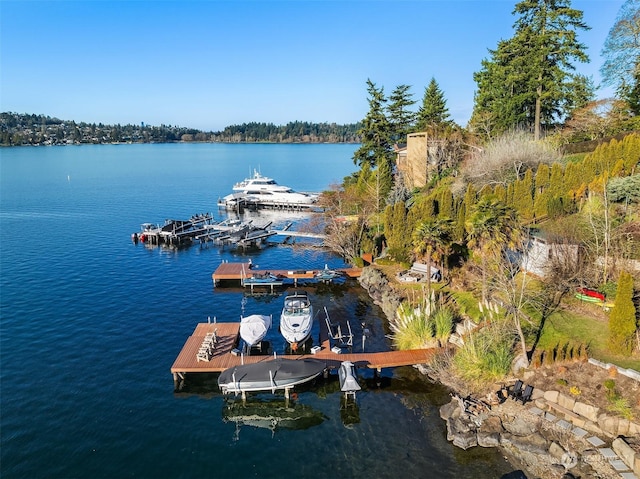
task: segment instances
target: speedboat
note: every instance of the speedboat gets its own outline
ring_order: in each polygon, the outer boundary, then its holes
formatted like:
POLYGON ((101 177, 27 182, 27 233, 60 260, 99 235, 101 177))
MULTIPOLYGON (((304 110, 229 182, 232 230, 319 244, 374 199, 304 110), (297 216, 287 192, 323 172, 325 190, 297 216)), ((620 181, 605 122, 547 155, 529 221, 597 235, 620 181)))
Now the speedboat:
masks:
POLYGON ((313 324, 313 307, 306 293, 300 293, 296 292, 295 294, 286 296, 284 302, 284 306, 281 314, 280 323, 280 331, 283 336, 291 346, 292 350, 296 350, 299 344, 303 343, 310 337, 313 324))
POLYGON ((253 176, 235 184, 232 189, 234 193, 228 195, 223 198, 223 203, 229 206, 233 206, 243 201, 260 205, 263 204, 310 205, 317 202, 318 196, 313 194, 298 192, 287 186, 280 185, 273 179, 262 175, 255 169, 253 176))
POLYGON ((260 342, 265 336, 272 323, 272 316, 254 314, 241 318, 240 327, 240 335, 249 349, 260 342))
POLYGON ((326 368, 325 362, 317 359, 307 358, 298 360, 279 358, 272 360, 232 367, 223 371, 218 378, 218 384, 224 394, 231 393, 239 393, 263 391, 289 390, 294 386, 308 382, 320 375, 326 368))

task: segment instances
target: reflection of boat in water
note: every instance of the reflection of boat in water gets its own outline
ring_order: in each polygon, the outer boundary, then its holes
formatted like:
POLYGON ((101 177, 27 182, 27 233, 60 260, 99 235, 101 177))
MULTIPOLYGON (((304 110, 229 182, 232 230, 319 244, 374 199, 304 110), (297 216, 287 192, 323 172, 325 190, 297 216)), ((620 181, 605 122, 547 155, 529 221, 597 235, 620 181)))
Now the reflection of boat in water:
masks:
POLYGON ((246 344, 248 349, 249 349, 259 343, 265 336, 272 323, 272 316, 254 314, 241 318, 240 327, 240 335, 246 344))
POLYGON ((297 430, 303 430, 321 424, 325 418, 323 414, 309 406, 279 399, 267 401, 258 399, 249 401, 234 401, 226 404, 222 412, 224 422, 234 422, 238 425, 244 425, 275 430, 282 428, 297 430))
POLYGON ((225 370, 219 375, 218 384, 224 394, 231 393, 243 393, 248 392, 285 390, 285 393, 294 386, 308 382, 320 375, 326 368, 325 362, 316 359, 308 358, 298 360, 279 358, 272 360, 232 367, 225 370))
POLYGON ((296 292, 295 294, 286 296, 280 320, 280 331, 283 336, 291 346, 292 350, 296 350, 299 344, 303 343, 310 337, 313 324, 313 307, 306 293, 300 293, 296 292))

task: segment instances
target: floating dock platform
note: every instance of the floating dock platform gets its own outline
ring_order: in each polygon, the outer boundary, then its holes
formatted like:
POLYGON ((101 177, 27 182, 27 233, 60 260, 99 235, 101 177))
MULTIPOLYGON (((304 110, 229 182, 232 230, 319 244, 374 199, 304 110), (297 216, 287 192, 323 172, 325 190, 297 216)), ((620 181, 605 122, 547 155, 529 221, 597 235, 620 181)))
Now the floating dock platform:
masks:
MULTIPOLYGON (((304 270, 300 269, 284 270, 269 270, 253 269, 251 263, 232 262, 234 263, 221 263, 213 273, 212 278, 214 285, 218 285, 224 281, 239 281, 242 286, 253 288, 263 286, 270 287, 281 286, 284 279, 293 280, 294 286, 297 286, 298 280, 313 280, 322 270, 304 270), (266 277, 271 274, 275 279, 271 281, 254 282, 248 281, 248 278, 255 277, 266 277)), ((340 268, 335 270, 350 278, 356 278, 360 276, 362 268, 340 268)))
MULTIPOLYGON (((170 369, 176 385, 183 381, 186 373, 219 373, 228 368, 243 364, 249 364, 272 360, 274 355, 241 355, 236 352, 240 340, 239 335, 240 323, 199 323, 192 334, 188 338, 170 369), (198 354, 203 345, 212 336, 216 337, 209 360, 202 360, 198 358, 198 354)), ((385 368, 429 363, 437 349, 423 349, 379 352, 343 353, 332 350, 329 339, 325 339, 320 347, 314 354, 294 355, 278 355, 290 359, 314 358, 325 361, 329 369, 337 369, 343 361, 350 361, 357 367, 365 367, 378 370, 385 368)))

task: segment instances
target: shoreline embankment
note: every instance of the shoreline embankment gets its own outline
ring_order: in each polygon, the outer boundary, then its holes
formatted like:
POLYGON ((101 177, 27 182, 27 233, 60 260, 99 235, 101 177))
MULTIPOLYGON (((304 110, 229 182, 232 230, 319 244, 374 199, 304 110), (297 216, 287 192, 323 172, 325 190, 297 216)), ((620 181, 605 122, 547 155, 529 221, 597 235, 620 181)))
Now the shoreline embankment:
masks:
MULTIPOLYGON (((460 398, 467 396, 464 385, 441 377, 434 377, 425 365, 416 365, 417 369, 432 381, 443 385, 451 391, 452 400, 440 408, 440 416, 446 423, 448 440, 455 445, 464 449, 477 446, 499 448, 514 469, 523 471, 526 477, 544 479, 582 477, 597 477, 603 479, 614 479, 640 477, 640 455, 635 439, 640 443, 640 425, 630 421, 611 416, 591 405, 583 403, 555 390, 543 391, 538 388, 534 389, 531 401, 526 404, 522 404, 512 399, 506 399, 483 411, 471 414, 466 411, 460 398)), ((382 271, 372 266, 364 267, 358 280, 376 305, 382 309, 388 321, 394 321, 397 310, 404 298, 382 271)))

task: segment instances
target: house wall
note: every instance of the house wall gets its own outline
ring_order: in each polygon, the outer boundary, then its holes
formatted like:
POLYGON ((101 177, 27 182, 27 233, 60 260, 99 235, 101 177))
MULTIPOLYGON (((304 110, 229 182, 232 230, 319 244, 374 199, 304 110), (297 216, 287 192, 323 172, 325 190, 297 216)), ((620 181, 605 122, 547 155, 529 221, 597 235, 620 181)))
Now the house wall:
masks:
POLYGON ((579 250, 577 245, 569 244, 564 244, 548 243, 543 239, 534 237, 529 240, 526 251, 522 254, 520 264, 521 269, 541 277, 545 276, 551 261, 558 261, 562 263, 573 262, 577 262, 579 258, 579 250))
POLYGON ((403 173, 408 187, 413 188, 425 186, 427 179, 427 162, 428 152, 427 143, 428 137, 426 132, 421 133, 415 133, 407 135, 407 142, 406 159, 402 165, 399 164, 398 167, 403 173))

